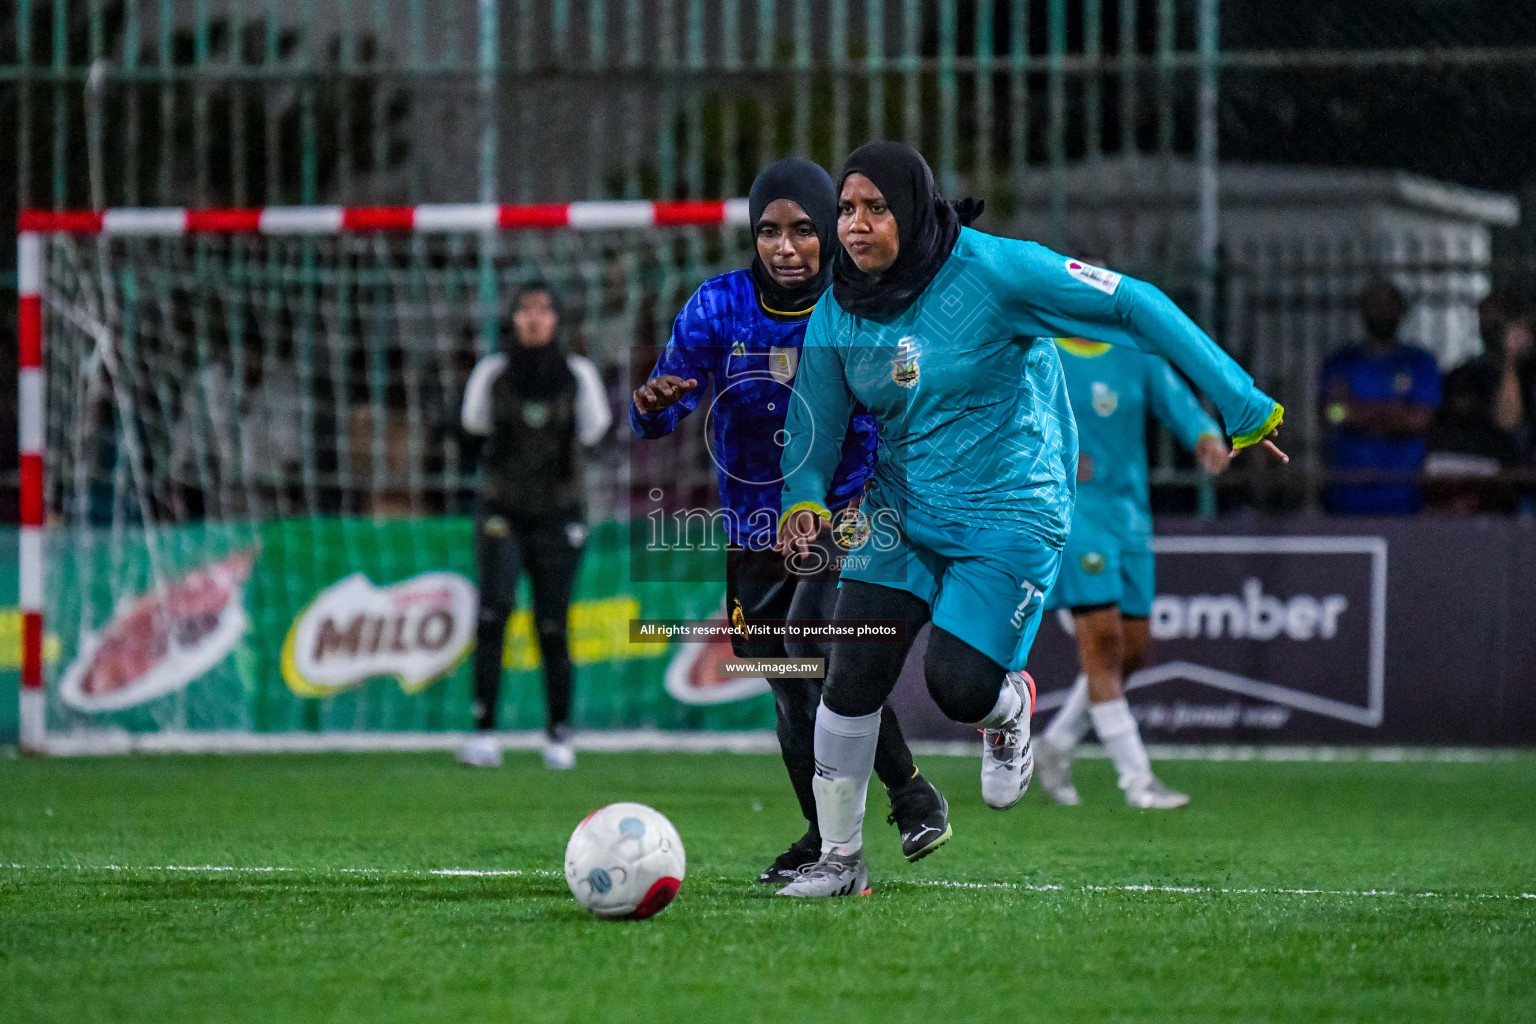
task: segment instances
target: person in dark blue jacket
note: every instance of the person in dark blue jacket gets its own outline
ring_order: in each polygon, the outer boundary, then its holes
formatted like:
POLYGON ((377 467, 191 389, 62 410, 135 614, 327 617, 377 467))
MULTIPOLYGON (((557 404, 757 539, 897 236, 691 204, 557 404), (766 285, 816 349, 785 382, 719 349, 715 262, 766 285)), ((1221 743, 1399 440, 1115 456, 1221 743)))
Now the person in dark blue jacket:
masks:
MULTIPOLYGON (((701 404, 706 378, 713 381, 711 450, 717 466, 720 500, 729 539, 726 561, 727 602, 732 623, 825 620, 831 619, 843 549, 831 538, 808 558, 775 554, 783 478, 780 466, 784 435, 807 320, 829 284, 836 220, 836 191, 820 165, 788 158, 770 165, 755 179, 748 202, 758 250, 750 268, 712 278, 699 288, 677 317, 671 337, 646 384, 636 390, 629 417, 633 431, 642 438, 664 437, 701 404)), ((809 829, 758 878, 758 882, 784 884, 821 855, 812 780, 815 770, 812 741, 820 693, 819 679, 773 679, 781 753, 809 829)), ((883 708, 874 770, 887 788, 905 856, 912 862, 932 852, 951 836, 944 797, 917 771, 892 710, 883 708)), ((856 523, 856 504, 873 472, 878 441, 872 416, 856 410, 842 441, 840 460, 825 497, 826 508, 856 523)), ((736 656, 755 658, 822 656, 827 652, 774 639, 734 638, 736 656)))
POLYGON ((1371 282, 1360 296, 1360 311, 1367 336, 1359 343, 1336 350, 1325 362, 1320 377, 1320 410, 1330 429, 1331 468, 1336 477, 1326 492, 1327 506, 1332 513, 1351 515, 1413 515, 1421 509, 1421 497, 1417 479, 1426 458, 1426 437, 1441 403, 1441 376, 1435 358, 1425 350, 1398 341, 1398 329, 1408 309, 1403 292, 1387 280, 1371 282))

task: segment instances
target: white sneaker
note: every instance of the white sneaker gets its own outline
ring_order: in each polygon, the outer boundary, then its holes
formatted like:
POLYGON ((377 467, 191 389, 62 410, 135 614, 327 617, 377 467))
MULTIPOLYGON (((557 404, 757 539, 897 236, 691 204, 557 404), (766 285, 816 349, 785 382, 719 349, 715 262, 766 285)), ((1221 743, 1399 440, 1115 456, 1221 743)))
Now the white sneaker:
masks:
POLYGON ((868 896, 871 890, 867 865, 861 851, 849 855, 825 854, 819 860, 800 869, 797 879, 780 889, 776 895, 794 897, 868 896))
POLYGON ((542 757, 545 767, 552 770, 570 770, 576 766, 576 757, 574 748, 566 734, 562 732, 554 736, 546 736, 542 750, 542 757))
POLYGON ((997 729, 983 729, 983 752, 981 772, 982 797, 988 806, 1000 810, 1011 808, 1024 796, 1033 773, 1034 758, 1030 743, 1030 721, 1035 701, 1035 687, 1032 679, 1025 672, 1009 672, 1005 679, 1019 691, 1021 699, 1021 712, 1011 723, 997 729))
POLYGON ((1077 806, 1081 803, 1073 780, 1071 751, 1059 749, 1046 734, 1035 751, 1035 768, 1043 789, 1049 799, 1060 805, 1077 806))
POLYGON ((1184 807, 1190 803, 1190 796, 1172 790, 1153 775, 1149 774, 1129 782, 1125 787, 1126 802, 1129 806, 1140 809, 1175 809, 1184 807))
POLYGON ((461 764, 472 767, 487 768, 501 767, 502 761, 502 752, 498 741, 491 735, 477 734, 465 742, 456 753, 456 760, 461 764))

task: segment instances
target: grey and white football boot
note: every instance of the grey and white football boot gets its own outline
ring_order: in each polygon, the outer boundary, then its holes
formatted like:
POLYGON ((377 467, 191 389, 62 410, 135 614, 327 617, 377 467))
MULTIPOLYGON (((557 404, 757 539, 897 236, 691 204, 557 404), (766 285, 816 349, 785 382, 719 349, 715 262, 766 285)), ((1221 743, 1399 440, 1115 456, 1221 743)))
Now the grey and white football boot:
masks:
POLYGON ((1026 672, 1009 672, 1005 678, 1021 695, 1021 710, 1012 722, 998 728, 983 729, 983 751, 981 771, 981 787, 984 802, 993 809, 1004 810, 1016 805, 1026 792, 1033 773, 1034 757, 1030 742, 1030 721, 1035 701, 1035 687, 1032 678, 1026 672))
POLYGON ((817 861, 802 868, 797 879, 778 891, 778 895, 797 897, 867 896, 871 891, 867 864, 860 851, 849 855, 826 853, 817 861))
POLYGON ((1043 736, 1035 746, 1035 772, 1047 797, 1058 805, 1075 806, 1080 805, 1080 798, 1073 781, 1071 752, 1059 749, 1047 736, 1043 736))
POLYGON ((1129 782, 1124 789, 1127 804, 1133 808, 1144 809, 1177 809, 1190 804, 1190 797, 1186 794, 1172 790, 1151 773, 1129 782))

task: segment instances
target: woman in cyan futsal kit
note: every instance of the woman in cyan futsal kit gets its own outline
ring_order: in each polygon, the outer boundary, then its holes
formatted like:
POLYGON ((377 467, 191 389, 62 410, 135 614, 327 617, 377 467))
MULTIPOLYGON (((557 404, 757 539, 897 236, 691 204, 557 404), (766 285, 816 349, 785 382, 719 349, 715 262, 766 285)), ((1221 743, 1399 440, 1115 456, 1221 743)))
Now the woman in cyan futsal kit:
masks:
MULTIPOLYGON (((780 510, 782 427, 804 375, 797 363, 806 322, 830 283, 829 257, 835 248, 836 192, 827 171, 807 160, 785 159, 766 167, 754 181, 748 201, 757 250, 751 267, 706 280, 678 315, 671 337, 645 385, 635 391, 630 426, 641 438, 663 437, 700 404, 705 378, 712 378, 715 394, 710 407, 720 498, 731 542, 724 562, 730 619, 756 623, 827 619, 835 602, 836 575, 811 570, 842 555, 826 542, 805 566, 773 550, 780 510)), ((784 884, 821 855, 812 790, 812 735, 821 682, 805 678, 773 678, 778 736, 785 765, 807 823, 807 832, 763 870, 759 882, 784 884)), ((917 771, 893 713, 885 709, 873 764, 891 799, 891 820, 899 828, 904 856, 914 861, 934 851, 950 837, 946 802, 936 788, 917 771)), ((872 471, 876 443, 872 418, 860 412, 838 423, 837 454, 816 499, 835 513, 855 503, 872 471)), ((732 640, 735 655, 753 659, 816 656, 825 652, 771 638, 740 636, 732 640)))
POLYGON ((841 179, 833 287, 809 319, 795 404, 788 417, 780 549, 805 549, 829 517, 822 498, 841 456, 841 439, 855 401, 875 415, 880 437, 878 468, 860 509, 872 526, 845 561, 836 619, 906 621, 907 643, 843 643, 834 647, 815 727, 815 796, 823 856, 780 893, 804 897, 860 894, 869 890, 861 827, 880 711, 916 632, 926 621, 934 624, 924 660, 927 689, 945 715, 983 730, 982 792, 986 803, 1001 810, 1018 802, 1030 780, 1029 720, 1035 693, 1023 668, 1070 528, 1077 457, 1076 429, 1052 336, 1083 336, 1164 355, 1214 400, 1237 449, 1264 441, 1278 428, 1284 410, 1157 288, 1059 255, 1037 244, 995 237, 962 226, 954 208, 938 196, 928 165, 913 148, 878 141, 851 154, 841 179))

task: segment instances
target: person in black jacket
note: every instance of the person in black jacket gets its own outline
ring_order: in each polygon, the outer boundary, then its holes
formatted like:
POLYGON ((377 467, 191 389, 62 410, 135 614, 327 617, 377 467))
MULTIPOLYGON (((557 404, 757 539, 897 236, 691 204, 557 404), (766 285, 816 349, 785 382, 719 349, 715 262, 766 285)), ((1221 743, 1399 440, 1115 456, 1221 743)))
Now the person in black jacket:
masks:
POLYGON ((494 735, 504 655, 504 636, 522 571, 530 575, 535 632, 543 659, 547 715, 543 758, 547 768, 568 769, 576 763, 567 725, 571 706, 572 670, 566 631, 570 600, 586 532, 579 448, 596 444, 608 430, 612 417, 599 375, 589 359, 566 353, 558 340, 559 310, 549 285, 537 281, 521 287, 512 301, 515 343, 507 351, 483 357, 470 374, 460 415, 465 432, 485 438, 480 460, 483 473, 474 527, 480 603, 473 677, 477 734, 458 751, 461 764, 490 768, 501 764, 501 749, 494 735))
POLYGON ((1478 309, 1484 352, 1450 372, 1444 379, 1442 405, 1428 440, 1426 500, 1436 511, 1460 514, 1513 512, 1520 498, 1520 486, 1507 475, 1527 464, 1536 428, 1532 405, 1536 398, 1536 361, 1532 354, 1532 317, 1513 297, 1495 292, 1483 300, 1478 309))

